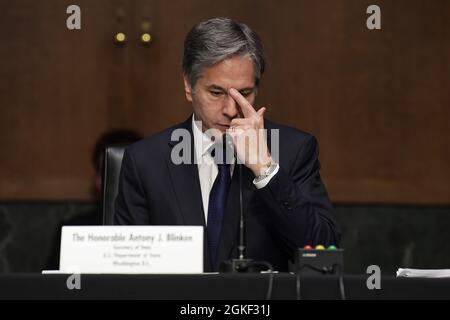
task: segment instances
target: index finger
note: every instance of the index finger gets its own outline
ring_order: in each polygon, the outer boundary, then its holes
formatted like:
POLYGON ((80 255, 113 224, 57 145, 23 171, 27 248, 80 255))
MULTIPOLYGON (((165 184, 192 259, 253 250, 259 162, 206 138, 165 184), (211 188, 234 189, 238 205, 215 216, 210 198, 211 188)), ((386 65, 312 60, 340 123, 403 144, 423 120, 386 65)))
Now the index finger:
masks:
POLYGON ((243 113, 244 117, 250 117, 256 114, 256 110, 253 107, 247 100, 244 96, 242 96, 240 92, 233 88, 230 88, 229 93, 232 97, 239 105, 240 106, 243 113))

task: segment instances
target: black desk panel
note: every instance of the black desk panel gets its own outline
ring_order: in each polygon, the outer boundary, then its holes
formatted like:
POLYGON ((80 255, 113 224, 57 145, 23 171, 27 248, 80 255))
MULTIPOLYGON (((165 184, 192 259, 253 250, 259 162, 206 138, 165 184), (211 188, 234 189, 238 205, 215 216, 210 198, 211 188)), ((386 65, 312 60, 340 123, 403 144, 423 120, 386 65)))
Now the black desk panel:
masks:
MULTIPOLYGON (((13 274, 0 274, 0 299, 149 299, 208 300, 264 300, 266 296, 269 282, 269 274, 213 274, 179 275, 104 275, 84 274, 80 275, 81 290, 69 290, 66 283, 69 275, 13 274)), ((368 275, 346 275, 344 279, 346 299, 450 299, 450 279, 421 279, 382 277, 381 282, 381 290, 367 290, 366 282, 368 275)), ((303 299, 340 299, 339 282, 337 276, 304 276, 301 281, 301 293, 303 299)), ((293 300, 297 299, 296 282, 296 276, 288 273, 274 274, 272 299, 293 300)))

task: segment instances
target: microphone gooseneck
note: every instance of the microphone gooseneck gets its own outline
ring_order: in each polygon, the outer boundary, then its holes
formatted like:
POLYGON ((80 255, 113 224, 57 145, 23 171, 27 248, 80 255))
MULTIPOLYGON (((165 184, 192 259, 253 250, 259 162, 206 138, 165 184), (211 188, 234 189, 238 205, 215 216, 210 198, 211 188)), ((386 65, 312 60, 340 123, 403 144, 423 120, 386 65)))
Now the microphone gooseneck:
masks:
POLYGON ((258 273, 264 271, 268 272, 268 285, 265 299, 270 300, 272 295, 273 283, 274 278, 273 267, 270 263, 263 261, 256 261, 246 258, 246 250, 245 233, 246 229, 244 209, 243 188, 243 171, 244 169, 242 164, 238 162, 238 159, 235 146, 230 135, 225 134, 223 138, 225 143, 232 148, 235 158, 236 168, 239 172, 239 208, 240 212, 239 231, 238 258, 229 260, 222 261, 219 266, 219 272, 224 273, 258 273))
POLYGON ((240 260, 245 259, 245 248, 246 250, 245 241, 245 224, 244 220, 243 199, 243 194, 242 181, 243 177, 242 172, 242 164, 237 164, 237 165, 239 169, 239 192, 240 214, 240 222, 239 226, 240 230, 239 237, 239 247, 238 245, 239 258, 240 260))
MULTIPOLYGON (((234 156, 234 160, 236 164, 236 169, 238 170, 239 178, 239 209, 240 211, 239 230, 238 259, 241 260, 245 259, 246 252, 245 237, 245 220, 243 202, 243 171, 242 164, 237 161, 238 160, 236 150, 231 136, 227 132, 223 136, 223 143, 228 147, 224 149, 229 152, 234 156)), ((231 159, 228 155, 224 155, 224 159, 227 161, 231 159)))

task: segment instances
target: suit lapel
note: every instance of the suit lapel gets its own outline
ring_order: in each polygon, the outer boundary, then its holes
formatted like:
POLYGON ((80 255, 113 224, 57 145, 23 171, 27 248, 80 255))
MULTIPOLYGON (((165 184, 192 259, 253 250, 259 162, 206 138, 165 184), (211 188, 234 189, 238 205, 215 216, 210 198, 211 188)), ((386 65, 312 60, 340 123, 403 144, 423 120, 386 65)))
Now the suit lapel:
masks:
MULTIPOLYGON (((194 161, 195 153, 191 122, 191 117, 187 121, 180 125, 179 129, 186 129, 189 133, 191 148, 191 160, 190 164, 174 164, 171 157, 172 148, 182 141, 169 141, 170 146, 166 161, 180 214, 184 225, 199 225, 205 227, 206 225, 200 186, 198 168, 197 164, 194 161)), ((204 271, 210 271, 210 261, 208 244, 206 236, 206 227, 204 230, 204 271)))
POLYGON ((197 165, 195 164, 187 164, 175 165, 170 160, 168 165, 173 187, 174 189, 179 208, 182 215, 183 223, 186 225, 201 225, 205 226, 205 221, 202 202, 199 180, 197 165))
MULTIPOLYGON (((172 183, 179 209, 181 213, 184 225, 205 225, 204 215, 201 194, 199 179, 198 168, 194 161, 194 145, 190 118, 186 122, 182 123, 179 127, 174 129, 185 129, 189 133, 187 136, 183 136, 179 141, 169 141, 169 145, 171 146, 167 155, 167 163, 172 183), (190 143, 190 163, 175 164, 171 158, 172 148, 180 143, 187 142, 182 140, 189 137, 188 146, 190 143)), ((184 150, 182 151, 186 152, 189 150, 184 150)))

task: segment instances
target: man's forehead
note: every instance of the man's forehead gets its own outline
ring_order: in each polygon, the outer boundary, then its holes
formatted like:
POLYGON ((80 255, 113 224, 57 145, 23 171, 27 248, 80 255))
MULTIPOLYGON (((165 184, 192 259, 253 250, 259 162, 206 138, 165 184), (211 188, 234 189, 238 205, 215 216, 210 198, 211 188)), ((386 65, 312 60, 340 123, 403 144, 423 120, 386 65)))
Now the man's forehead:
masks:
POLYGON ((213 66, 204 69, 201 77, 205 86, 216 86, 224 89, 235 88, 239 90, 248 88, 252 88, 255 86, 254 71, 254 66, 252 60, 247 57, 235 57, 233 58, 227 59, 213 66))

